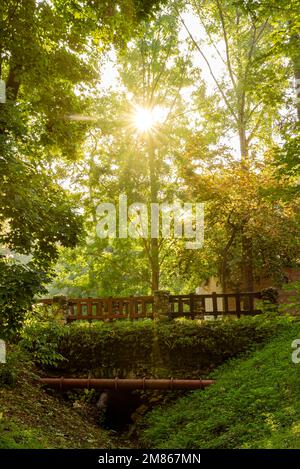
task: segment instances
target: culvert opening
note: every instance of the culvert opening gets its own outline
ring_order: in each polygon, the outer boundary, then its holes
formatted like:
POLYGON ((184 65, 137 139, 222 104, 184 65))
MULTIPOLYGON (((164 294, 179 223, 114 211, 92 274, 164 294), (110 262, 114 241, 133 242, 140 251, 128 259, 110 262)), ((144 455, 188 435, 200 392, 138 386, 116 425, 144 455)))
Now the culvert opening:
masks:
POLYGON ((190 392, 189 390, 161 391, 157 390, 139 391, 119 391, 103 390, 96 401, 97 415, 97 422, 102 428, 116 431, 122 433, 129 431, 128 436, 135 435, 135 432, 138 427, 141 418, 157 406, 165 406, 169 405, 190 392))
POLYGON ((140 394, 134 391, 117 391, 106 389, 99 393, 100 394, 96 404, 97 412, 97 419, 100 426, 104 428, 115 430, 122 430, 135 422, 133 417, 138 408, 142 405, 142 400, 140 394))

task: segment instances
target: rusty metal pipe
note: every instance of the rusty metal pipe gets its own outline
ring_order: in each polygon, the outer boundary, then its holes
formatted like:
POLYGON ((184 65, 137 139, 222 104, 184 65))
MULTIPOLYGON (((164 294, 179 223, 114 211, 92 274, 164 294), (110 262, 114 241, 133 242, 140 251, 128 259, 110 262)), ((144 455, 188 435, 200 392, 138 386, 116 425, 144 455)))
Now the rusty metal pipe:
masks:
POLYGON ((96 388, 101 389, 126 390, 143 389, 141 390, 160 389, 170 390, 181 389, 201 389, 215 383, 215 380, 179 379, 131 379, 121 379, 117 378, 113 379, 97 379, 67 378, 62 377, 58 378, 42 378, 38 381, 43 385, 61 390, 75 388, 84 388, 89 389, 96 388))

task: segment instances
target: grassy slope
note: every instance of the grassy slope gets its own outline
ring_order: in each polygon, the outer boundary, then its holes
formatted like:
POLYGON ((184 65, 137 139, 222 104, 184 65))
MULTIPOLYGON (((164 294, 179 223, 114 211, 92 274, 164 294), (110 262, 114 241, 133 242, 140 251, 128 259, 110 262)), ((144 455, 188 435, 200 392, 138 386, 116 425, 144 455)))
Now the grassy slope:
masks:
POLYGON ((146 421, 146 427, 142 432, 141 439, 143 446, 159 448, 300 448, 300 364, 293 364, 291 360, 291 341, 300 337, 300 322, 291 324, 284 332, 247 358, 234 359, 214 372, 213 376, 219 381, 205 391, 196 391, 179 400, 172 406, 166 409, 157 409, 148 414, 146 421))
POLYGON ((6 387, 0 387, 0 448, 108 448, 113 446, 107 433, 98 427, 85 415, 80 415, 77 411, 66 404, 63 400, 48 394, 36 383, 28 371, 23 370, 18 377, 17 386, 12 388, 6 387))

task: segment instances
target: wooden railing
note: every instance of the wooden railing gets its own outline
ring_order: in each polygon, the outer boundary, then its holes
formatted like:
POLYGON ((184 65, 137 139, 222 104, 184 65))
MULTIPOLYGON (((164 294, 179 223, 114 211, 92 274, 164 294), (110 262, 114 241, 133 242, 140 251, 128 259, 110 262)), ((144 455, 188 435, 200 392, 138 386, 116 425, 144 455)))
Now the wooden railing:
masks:
MULTIPOLYGON (((113 297, 91 298, 76 298, 68 299, 68 312, 67 316, 69 321, 78 320, 97 320, 130 319, 136 319, 140 318, 153 317, 153 296, 140 296, 138 297, 113 297)), ((43 299, 37 301, 40 303, 52 305, 54 300, 43 299)))
POLYGON ((170 309, 170 315, 173 317, 187 316, 193 318, 204 318, 204 316, 212 316, 216 317, 224 315, 234 315, 238 317, 242 315, 254 315, 262 312, 256 308, 256 300, 261 298, 261 292, 255 292, 225 293, 219 294, 214 292, 211 294, 205 294, 175 295, 171 295, 169 299, 170 309))
MULTIPOLYGON (((248 292, 219 294, 215 293, 209 294, 169 295, 169 309, 168 314, 170 318, 181 317, 188 317, 194 319, 204 319, 208 316, 216 317, 226 315, 234 315, 239 318, 242 315, 250 315, 259 314, 261 311, 257 309, 255 303, 261 296, 261 292, 248 292)), ((155 313, 154 300, 154 296, 132 296, 128 297, 77 298, 66 300, 66 314, 68 321, 81 320, 87 320, 91 321, 96 320, 108 321, 116 319, 126 319, 153 318, 155 313)), ((55 301, 51 299, 42 299, 36 302, 51 306, 55 301)))

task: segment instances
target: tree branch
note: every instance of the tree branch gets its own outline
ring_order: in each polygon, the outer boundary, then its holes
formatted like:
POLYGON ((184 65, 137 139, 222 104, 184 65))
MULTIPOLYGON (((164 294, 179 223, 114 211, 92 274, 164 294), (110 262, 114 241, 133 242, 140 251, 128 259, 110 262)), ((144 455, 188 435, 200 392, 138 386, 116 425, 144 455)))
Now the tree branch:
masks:
POLYGON ((180 19, 191 40, 206 63, 208 67, 210 73, 224 101, 235 120, 238 122, 238 118, 234 110, 230 104, 219 82, 216 77, 208 60, 197 42, 186 25, 183 19, 180 14, 179 12, 178 14, 180 19))
POLYGON ((221 22, 222 26, 223 33, 226 51, 227 62, 227 66, 232 83, 232 84, 235 90, 236 88, 236 82, 234 76, 230 57, 229 44, 226 27, 225 21, 222 9, 219 0, 217 0, 217 4, 221 22))

